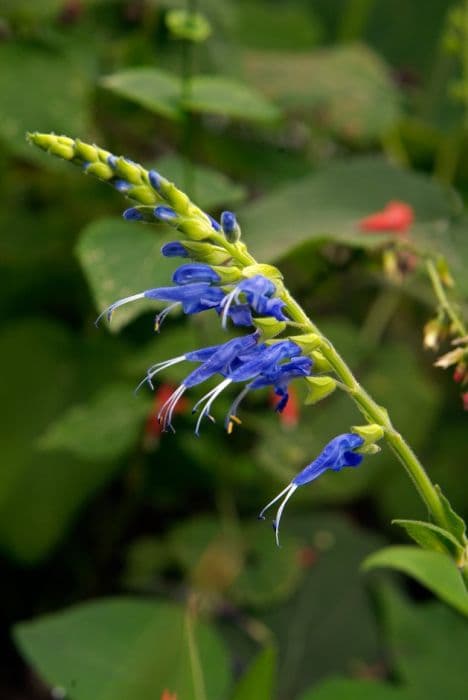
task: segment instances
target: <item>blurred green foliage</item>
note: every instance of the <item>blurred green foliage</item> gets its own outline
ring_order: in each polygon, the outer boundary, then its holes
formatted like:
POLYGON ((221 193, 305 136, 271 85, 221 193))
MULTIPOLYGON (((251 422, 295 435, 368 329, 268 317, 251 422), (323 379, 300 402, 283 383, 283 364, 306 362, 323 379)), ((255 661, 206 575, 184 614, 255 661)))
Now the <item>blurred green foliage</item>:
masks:
MULTIPOLYGON (((300 410, 300 423, 285 426, 269 408, 266 395, 256 395, 244 406, 243 425, 227 438, 219 426, 207 426, 197 441, 188 407, 177 419, 177 436, 161 435, 153 418, 161 395, 131 392, 151 363, 224 338, 215 318, 168 319, 160 336, 152 337, 152 303, 118 309, 111 327, 94 328, 93 318, 115 298, 167 283, 174 265, 158 253, 171 234, 165 226, 146 226, 118 219, 124 204, 119 194, 27 145, 26 130, 56 131, 87 140, 161 170, 215 217, 225 208, 236 208, 247 244, 262 261, 280 263, 290 289, 328 334, 378 401, 386 406, 458 511, 467 516, 466 421, 450 378, 431 366, 431 355, 421 351, 421 329, 435 306, 428 284, 417 269, 397 283, 382 272, 382 248, 396 246, 392 236, 361 234, 358 220, 397 198, 414 207, 413 240, 418 246, 443 253, 451 264, 462 306, 466 304, 468 252, 465 202, 468 196, 467 135, 463 101, 452 98, 448 85, 468 79, 458 58, 444 49, 449 5, 443 0, 316 0, 202 0, 190 3, 202 14, 193 45, 173 11, 187 9, 185 0, 5 0, 0 5, 0 154, 3 205, 0 215, 1 400, 0 532, 2 616, 15 635, 2 638, 0 697, 33 700, 50 697, 43 684, 63 688, 73 700, 158 700, 166 688, 182 700, 378 700, 461 699, 466 688, 466 620, 404 579, 362 573, 360 563, 385 542, 393 546, 376 556, 390 556, 408 537, 390 519, 426 517, 404 473, 386 450, 354 472, 327 475, 297 495, 284 522, 284 547, 277 551, 270 528, 253 520, 264 503, 334 435, 360 420, 343 395, 300 410), (17 651, 38 676, 31 677, 17 651)), ((398 566, 425 582, 425 551, 398 566)), ((462 592, 445 581, 446 600, 463 611, 462 592)), ((173 385, 184 376, 177 366, 162 376, 163 385, 173 385)))

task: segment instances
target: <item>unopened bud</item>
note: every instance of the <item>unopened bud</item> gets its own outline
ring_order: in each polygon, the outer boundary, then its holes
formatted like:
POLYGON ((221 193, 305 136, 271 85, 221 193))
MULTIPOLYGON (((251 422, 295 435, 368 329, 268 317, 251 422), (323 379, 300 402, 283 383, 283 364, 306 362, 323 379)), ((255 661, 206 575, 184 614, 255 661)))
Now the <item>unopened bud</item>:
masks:
POLYGON ((85 143, 78 139, 76 139, 75 143, 75 147, 76 155, 84 161, 92 163, 99 159, 98 152, 98 147, 85 143))
POLYGON ((224 211, 221 215, 221 226, 224 233, 228 241, 235 243, 239 241, 241 237, 241 230, 235 215, 229 211, 224 211))
POLYGON ((85 166, 85 172, 94 176, 102 180, 107 181, 111 179, 114 175, 112 168, 108 165, 104 163, 98 161, 96 162, 92 162, 85 166))
POLYGON ((212 265, 223 265, 230 261, 230 257, 226 250, 218 246, 200 241, 184 241, 183 245, 192 259, 212 265))
POLYGON ((115 170, 117 173, 119 175, 130 183, 134 185, 141 185, 143 181, 142 176, 142 171, 140 166, 127 159, 123 157, 118 157, 115 163, 115 170))
POLYGON ((127 196, 140 202, 145 205, 149 205, 154 204, 162 200, 160 198, 151 188, 146 185, 130 185, 126 191, 127 196))

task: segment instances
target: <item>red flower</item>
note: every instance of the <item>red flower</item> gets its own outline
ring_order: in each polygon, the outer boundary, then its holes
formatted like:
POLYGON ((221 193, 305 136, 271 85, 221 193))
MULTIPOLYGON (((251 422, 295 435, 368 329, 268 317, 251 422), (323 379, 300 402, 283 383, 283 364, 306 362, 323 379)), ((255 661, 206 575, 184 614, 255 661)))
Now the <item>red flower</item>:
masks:
POLYGON ((412 206, 400 201, 390 201, 383 209, 364 218, 359 221, 359 227, 362 231, 367 233, 386 232, 404 234, 414 221, 414 212, 412 206))
POLYGON ((468 411, 468 392, 466 392, 461 395, 463 405, 463 409, 466 411, 468 411))
MULTIPOLYGON (((162 427, 157 417, 160 409, 173 393, 175 388, 174 386, 168 383, 162 383, 155 393, 153 404, 147 419, 144 431, 144 440, 146 448, 150 449, 155 446, 162 432, 162 427)), ((175 414, 182 414, 186 412, 188 408, 188 403, 183 397, 177 405, 175 409, 175 414)))
POLYGON ((160 700, 177 700, 177 694, 171 692, 166 689, 164 689, 162 694, 160 700))

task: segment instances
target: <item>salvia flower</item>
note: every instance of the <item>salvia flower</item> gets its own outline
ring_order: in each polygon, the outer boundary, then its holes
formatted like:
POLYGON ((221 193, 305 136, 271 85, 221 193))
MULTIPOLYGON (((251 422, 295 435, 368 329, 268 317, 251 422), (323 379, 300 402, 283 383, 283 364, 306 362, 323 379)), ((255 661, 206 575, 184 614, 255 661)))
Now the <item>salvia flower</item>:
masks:
POLYGON ((246 336, 235 338, 220 345, 194 351, 152 366, 138 388, 146 381, 153 388, 153 379, 155 375, 171 366, 185 361, 200 362, 200 366, 190 373, 162 406, 158 416, 161 421, 163 430, 173 429, 172 419, 177 405, 187 389, 202 383, 219 374, 223 378, 216 386, 201 397, 194 407, 193 412, 201 408, 195 430, 198 436, 202 421, 206 417, 213 421, 210 410, 217 397, 231 384, 248 382, 232 404, 227 414, 225 423, 228 433, 232 431, 233 423, 240 422, 236 415, 241 401, 249 391, 266 387, 273 387, 280 400, 276 409, 282 411, 288 400, 288 385, 293 379, 309 375, 313 364, 311 359, 303 356, 299 347, 290 340, 277 341, 271 345, 259 342, 260 334, 256 332, 246 336))
MULTIPOLYGON (((220 276, 210 265, 202 263, 187 263, 178 267, 172 278, 175 286, 149 289, 116 301, 100 314, 96 322, 97 324, 104 315, 110 321, 115 310, 128 303, 143 299, 151 299, 171 303, 156 318, 156 328, 159 329, 163 320, 171 310, 180 306, 185 314, 190 315, 211 309, 215 310, 221 315, 223 327, 226 327, 228 317, 237 326, 253 326, 252 312, 261 317, 269 316, 280 321, 288 320, 283 312, 284 302, 275 296, 276 286, 272 281, 261 275, 256 275, 234 283, 224 284, 220 276)), ((183 244, 175 242, 164 245, 167 254, 179 254, 183 244)))
POLYGON ((259 515, 259 519, 265 519, 265 512, 275 503, 282 499, 273 524, 275 532, 277 545, 279 546, 279 528, 282 515, 287 502, 298 488, 314 480, 328 470, 339 471, 345 467, 358 467, 364 456, 354 451, 364 445, 365 441, 363 437, 354 433, 345 433, 336 437, 329 442, 315 460, 308 465, 292 480, 288 486, 263 508, 259 515))

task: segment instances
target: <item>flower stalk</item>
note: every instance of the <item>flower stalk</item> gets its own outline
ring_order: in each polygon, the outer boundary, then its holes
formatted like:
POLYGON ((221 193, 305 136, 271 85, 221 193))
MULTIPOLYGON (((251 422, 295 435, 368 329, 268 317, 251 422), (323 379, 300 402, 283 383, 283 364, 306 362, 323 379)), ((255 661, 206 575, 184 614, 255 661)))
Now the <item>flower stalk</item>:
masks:
MULTIPOLYGON (((151 206, 157 205, 154 210, 155 220, 164 220, 186 235, 189 241, 197 241, 225 252, 226 264, 211 268, 222 278, 220 284, 238 284, 238 288, 227 294, 226 299, 237 300, 246 280, 262 277, 272 281, 286 317, 286 324, 302 333, 291 338, 314 363, 314 370, 320 372, 332 372, 336 379, 336 386, 348 394, 369 425, 376 425, 382 429, 383 437, 406 471, 428 509, 435 524, 449 531, 453 529, 440 495, 417 456, 403 437, 393 425, 386 409, 378 404, 359 383, 351 370, 330 341, 322 333, 284 286, 280 272, 272 266, 259 264, 240 239, 240 231, 233 215, 222 217, 220 225, 192 203, 186 195, 154 171, 147 171, 140 166, 124 159, 115 157, 103 150, 69 138, 35 133, 28 136, 31 142, 49 152, 84 167, 85 172, 105 181, 151 211, 151 206)), ((428 261, 428 271, 441 304, 459 331, 466 335, 465 328, 449 304, 433 263, 428 261)), ((189 287, 182 285, 177 292, 179 301, 186 301, 189 287)), ((271 304, 271 294, 258 297, 263 305, 271 304)), ((176 403, 169 403, 168 410, 172 411, 176 403)), ((228 303, 225 307, 224 319, 230 307, 228 303)), ((248 293, 255 294, 254 284, 248 293)), ((468 582, 468 571, 462 573, 468 582)), ((284 325, 281 315, 278 322, 284 325)), ((263 332, 259 323, 258 332, 263 332)))

